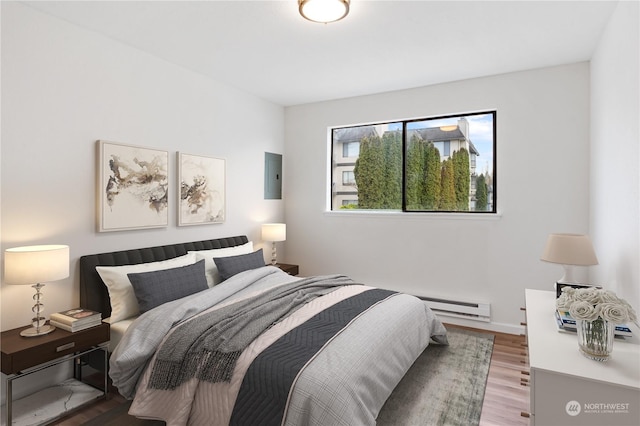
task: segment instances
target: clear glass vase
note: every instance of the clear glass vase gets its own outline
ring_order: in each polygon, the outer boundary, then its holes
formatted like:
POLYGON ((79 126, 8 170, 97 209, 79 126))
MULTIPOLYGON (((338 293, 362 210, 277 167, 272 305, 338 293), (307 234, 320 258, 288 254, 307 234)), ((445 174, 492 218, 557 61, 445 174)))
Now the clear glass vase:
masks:
POLYGON ((610 359, 613 347, 614 330, 615 328, 614 324, 600 318, 593 321, 581 320, 576 320, 579 350, 586 357, 598 361, 606 361, 610 359))

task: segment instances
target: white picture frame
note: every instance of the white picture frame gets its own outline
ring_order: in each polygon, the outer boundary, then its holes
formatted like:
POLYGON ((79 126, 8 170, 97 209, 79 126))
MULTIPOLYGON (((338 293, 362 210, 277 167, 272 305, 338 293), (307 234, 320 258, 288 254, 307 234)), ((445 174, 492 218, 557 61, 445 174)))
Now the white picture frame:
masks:
POLYGON ((226 160, 221 158, 200 155, 196 155, 178 152, 178 186, 179 190, 178 201, 178 225, 183 226, 224 223, 226 216, 226 160))
POLYGON ((98 186, 97 190, 98 232, 105 232, 168 227, 169 182, 168 159, 168 151, 101 140, 97 143, 98 156, 98 186))

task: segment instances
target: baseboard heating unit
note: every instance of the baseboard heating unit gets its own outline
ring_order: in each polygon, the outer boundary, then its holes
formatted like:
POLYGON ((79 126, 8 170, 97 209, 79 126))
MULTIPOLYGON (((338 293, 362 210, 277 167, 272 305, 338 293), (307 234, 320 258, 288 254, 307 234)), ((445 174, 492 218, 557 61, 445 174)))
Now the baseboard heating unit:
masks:
POLYGON ((467 302, 421 296, 416 296, 421 300, 425 301, 432 311, 440 315, 467 319, 486 322, 490 321, 490 303, 471 302, 467 302))

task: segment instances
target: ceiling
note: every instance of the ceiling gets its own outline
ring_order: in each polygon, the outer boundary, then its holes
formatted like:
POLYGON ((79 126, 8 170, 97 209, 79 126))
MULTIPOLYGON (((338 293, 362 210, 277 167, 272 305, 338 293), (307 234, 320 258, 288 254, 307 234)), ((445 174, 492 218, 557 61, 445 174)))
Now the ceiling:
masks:
POLYGON ((616 5, 617 1, 379 1, 351 0, 351 12, 344 20, 329 24, 311 23, 297 13, 297 0, 263 1, 237 1, 45 1, 26 1, 27 5, 149 53, 165 60, 284 106, 398 90, 483 76, 589 60, 608 20, 616 5))

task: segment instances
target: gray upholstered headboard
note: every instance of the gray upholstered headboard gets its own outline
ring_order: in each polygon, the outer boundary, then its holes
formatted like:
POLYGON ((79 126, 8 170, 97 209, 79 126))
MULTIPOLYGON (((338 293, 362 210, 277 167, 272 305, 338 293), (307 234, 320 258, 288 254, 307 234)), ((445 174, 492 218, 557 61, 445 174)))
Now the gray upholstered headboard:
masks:
POLYGON ((188 251, 224 248, 245 244, 249 239, 245 236, 231 237, 193 242, 182 243, 160 246, 81 256, 80 261, 80 304, 83 308, 87 308, 102 313, 103 318, 109 317, 111 313, 111 307, 107 288, 94 267, 99 266, 117 266, 152 262, 165 260, 183 255, 188 251))

